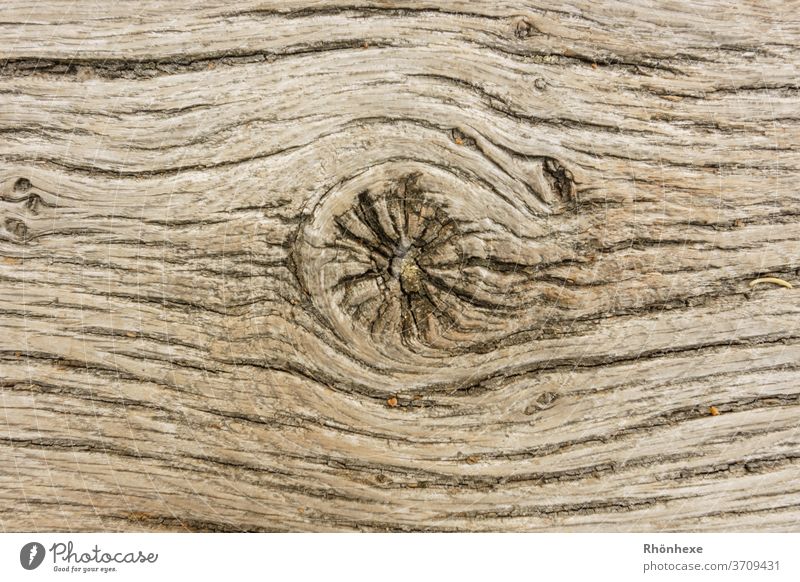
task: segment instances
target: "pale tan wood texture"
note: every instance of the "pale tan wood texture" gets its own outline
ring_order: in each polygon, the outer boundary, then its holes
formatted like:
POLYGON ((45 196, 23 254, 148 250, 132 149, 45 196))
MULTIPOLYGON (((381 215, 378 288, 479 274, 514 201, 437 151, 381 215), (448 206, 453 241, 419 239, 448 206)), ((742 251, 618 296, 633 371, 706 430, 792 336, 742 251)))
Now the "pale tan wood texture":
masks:
POLYGON ((0 7, 0 521, 3 530, 212 530, 797 531, 800 527, 800 309, 797 286, 800 264, 799 2, 648 1, 504 2, 194 1, 92 2, 7 0, 0 7), (758 277, 775 277, 796 285, 750 284, 758 277))

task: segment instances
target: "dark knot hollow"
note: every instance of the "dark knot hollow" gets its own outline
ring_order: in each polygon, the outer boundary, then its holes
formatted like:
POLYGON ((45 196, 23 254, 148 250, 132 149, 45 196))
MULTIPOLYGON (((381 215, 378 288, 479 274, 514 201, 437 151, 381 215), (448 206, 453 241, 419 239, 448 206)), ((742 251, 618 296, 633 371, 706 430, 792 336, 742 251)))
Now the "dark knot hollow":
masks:
POLYGON ((571 173, 555 160, 541 159, 539 176, 533 178, 523 195, 530 195, 531 205, 515 205, 512 199, 486 192, 466 176, 439 168, 423 171, 377 167, 355 175, 324 194, 295 241, 291 264, 319 315, 340 338, 363 353, 380 353, 398 361, 410 353, 426 353, 433 357, 464 352, 512 332, 519 327, 556 315, 561 307, 553 301, 565 295, 562 280, 549 275, 547 268, 560 269, 575 254, 557 230, 549 237, 554 218, 573 208, 576 200, 571 173), (541 207, 539 216, 532 216, 536 203, 541 207))
POLYGON ((382 192, 363 191, 356 198, 351 208, 335 218, 337 237, 332 244, 344 264, 360 266, 338 278, 331 290, 339 296, 340 305, 354 320, 366 326, 374 333, 398 332, 407 339, 414 337, 431 339, 453 324, 451 308, 445 297, 457 293, 457 281, 442 271, 458 270, 463 258, 458 246, 459 225, 437 204, 425 196, 419 184, 419 174, 409 174, 382 192))

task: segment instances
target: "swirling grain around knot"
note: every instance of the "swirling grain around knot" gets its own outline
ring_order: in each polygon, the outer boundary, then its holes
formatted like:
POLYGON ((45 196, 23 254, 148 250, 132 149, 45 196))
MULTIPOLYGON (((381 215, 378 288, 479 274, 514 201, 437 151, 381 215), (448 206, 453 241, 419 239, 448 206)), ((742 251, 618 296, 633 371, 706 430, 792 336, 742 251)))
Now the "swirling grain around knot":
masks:
POLYGON ((571 172, 554 159, 544 157, 531 163, 538 171, 513 190, 494 190, 488 180, 453 165, 454 159, 449 164, 406 160, 374 164, 339 182, 335 188, 321 196, 295 242, 295 260, 302 283, 325 322, 362 357, 384 359, 390 363, 417 362, 422 355, 431 366, 446 365, 447 357, 493 341, 564 311, 555 305, 545 273, 548 264, 571 259, 576 249, 557 231, 570 221, 562 213, 575 209, 576 187, 571 172))

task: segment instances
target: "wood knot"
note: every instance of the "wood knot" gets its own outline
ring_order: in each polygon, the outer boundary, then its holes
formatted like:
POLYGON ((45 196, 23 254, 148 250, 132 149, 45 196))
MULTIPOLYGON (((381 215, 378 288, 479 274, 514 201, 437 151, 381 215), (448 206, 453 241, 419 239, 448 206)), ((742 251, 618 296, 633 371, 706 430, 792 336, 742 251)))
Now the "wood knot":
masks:
POLYGON ((314 295, 324 294, 358 327, 372 334, 376 340, 385 341, 387 334, 409 342, 431 343, 453 324, 451 313, 459 281, 458 266, 464 262, 463 250, 460 245, 460 228, 441 204, 426 196, 421 186, 419 173, 409 173, 381 188, 360 191, 350 206, 332 217, 330 225, 320 225, 331 229, 324 242, 333 259, 325 268, 325 282, 310 291, 314 295))
POLYGON ((28 233, 28 228, 24 221, 14 218, 6 218, 4 222, 5 230, 15 239, 23 241, 26 240, 28 233))
POLYGON ((525 408, 524 413, 527 415, 531 415, 541 411, 552 407, 559 396, 555 392, 546 391, 541 394, 531 403, 525 408))
MULTIPOLYGON (((561 278, 554 282, 547 270, 558 269, 575 250, 556 236, 548 236, 559 215, 577 200, 571 172, 554 159, 542 157, 531 160, 530 182, 518 190, 525 203, 515 203, 513 190, 507 193, 486 187, 488 182, 465 171, 421 163, 388 163, 357 172, 322 194, 298 230, 289 262, 316 315, 338 338, 367 361, 414 361, 421 354, 444 365, 445 357, 479 349, 521 327, 552 317, 568 316, 570 292, 561 278)), ((468 136, 454 129, 452 138, 467 146, 468 136)))
POLYGON ((535 27, 527 20, 523 18, 517 20, 514 26, 514 36, 519 39, 525 39, 533 35, 536 31, 535 27))
POLYGON ((578 202, 576 184, 572 172, 565 168, 559 161, 552 158, 545 158, 543 164, 543 168, 545 176, 550 186, 550 190, 558 197, 559 201, 550 201, 551 205, 556 206, 561 206, 561 210, 574 210, 578 202))
POLYGON ((27 178, 20 178, 16 180, 16 181, 13 187, 14 192, 19 194, 23 194, 27 192, 31 188, 32 184, 27 178))

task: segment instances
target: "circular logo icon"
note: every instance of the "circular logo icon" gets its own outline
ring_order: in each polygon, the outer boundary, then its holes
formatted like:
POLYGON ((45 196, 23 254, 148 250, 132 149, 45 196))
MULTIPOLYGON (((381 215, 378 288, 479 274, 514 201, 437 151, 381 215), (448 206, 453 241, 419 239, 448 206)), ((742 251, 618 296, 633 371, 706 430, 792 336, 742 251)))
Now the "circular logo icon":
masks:
POLYGON ((45 557, 45 549, 43 545, 37 542, 30 542, 23 546, 20 552, 20 562, 23 568, 27 570, 33 570, 40 566, 45 557))

